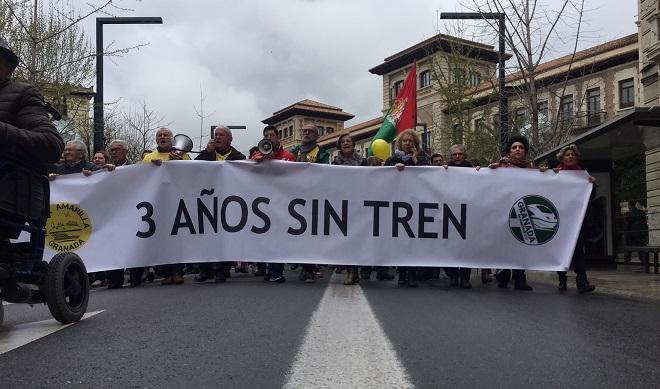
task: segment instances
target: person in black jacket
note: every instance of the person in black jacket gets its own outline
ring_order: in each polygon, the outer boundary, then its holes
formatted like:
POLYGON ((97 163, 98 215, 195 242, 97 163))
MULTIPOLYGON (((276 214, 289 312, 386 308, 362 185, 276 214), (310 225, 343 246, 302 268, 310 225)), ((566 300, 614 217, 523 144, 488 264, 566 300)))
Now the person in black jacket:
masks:
MULTIPOLYGON (((245 160, 246 156, 234 148, 231 144, 233 137, 230 129, 225 125, 217 125, 214 131, 214 138, 209 141, 206 149, 201 152, 194 160, 219 161, 245 160)), ((196 282, 204 282, 215 277, 215 282, 225 282, 230 275, 231 262, 215 262, 215 274, 213 271, 214 262, 207 262, 200 265, 200 274, 194 278, 196 282)))
MULTIPOLYGON (((87 161, 87 147, 85 143, 79 140, 73 140, 66 143, 64 150, 64 163, 56 165, 55 173, 49 174, 50 180, 55 179, 57 175, 63 175, 81 173, 86 176, 92 175, 92 171, 100 170, 100 167, 91 162, 87 161)), ((105 168, 111 166, 111 171, 115 166, 106 164, 105 168)))
MULTIPOLYGON (((497 162, 491 163, 488 167, 492 169, 501 168, 521 168, 526 169, 533 168, 533 164, 527 160, 528 156, 529 144, 528 139, 521 135, 515 135, 510 137, 507 143, 507 154, 497 162)), ((521 291, 532 291, 533 289, 527 282, 526 274, 524 269, 501 269, 496 274, 497 283, 499 288, 507 288, 512 277, 514 281, 514 289, 521 291)))
POLYGON ((19 58, 0 37, 0 159, 12 161, 38 174, 47 174, 50 164, 57 162, 62 154, 64 147, 64 142, 51 122, 43 97, 34 86, 24 83, 12 80, 11 75, 19 63, 19 58))
MULTIPOLYGON (((450 147, 448 151, 449 159, 444 166, 445 170, 451 167, 474 167, 472 163, 467 160, 467 150, 465 145, 461 144, 455 144, 450 147)), ((450 279, 450 286, 455 287, 460 285, 461 288, 471 288, 470 278, 471 272, 471 268, 446 267, 445 270, 450 279)), ((477 165, 477 171, 479 168, 477 165)))
MULTIPOLYGON (((397 138, 396 143, 396 150, 393 156, 389 157, 385 162, 384 166, 396 166, 397 170, 402 171, 408 166, 424 166, 428 165, 427 159, 424 153, 421 149, 421 140, 419 135, 412 129, 403 131, 397 138)), ((417 278, 417 267, 399 267, 399 276, 398 285, 407 285, 410 287, 418 287, 417 278)))

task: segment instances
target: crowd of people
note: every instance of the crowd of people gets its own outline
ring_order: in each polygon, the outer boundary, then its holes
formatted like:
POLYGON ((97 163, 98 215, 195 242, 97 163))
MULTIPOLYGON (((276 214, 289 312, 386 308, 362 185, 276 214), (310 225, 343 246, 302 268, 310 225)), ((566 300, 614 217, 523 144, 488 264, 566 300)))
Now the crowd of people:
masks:
MULTIPOLYGON (((383 162, 374 156, 365 157, 357 150, 354 139, 347 133, 341 135, 336 142, 337 155, 332 159, 332 165, 353 166, 394 166, 399 171, 404 171, 407 166, 436 166, 446 169, 462 168, 481 169, 479 161, 469 162, 466 146, 461 144, 451 145, 445 158, 440 152, 427 157, 421 148, 421 139, 414 130, 406 130, 397 137, 394 154, 383 162)), ((319 134, 316 126, 310 124, 303 127, 301 144, 288 151, 283 148, 278 138, 277 128, 270 125, 263 128, 263 139, 270 142, 271 147, 267 152, 254 146, 247 157, 232 146, 232 131, 226 126, 220 125, 215 128, 214 136, 194 160, 226 161, 251 159, 258 162, 270 159, 286 161, 329 164, 331 157, 328 151, 318 145, 317 141, 319 134)), ((184 270, 197 272, 194 282, 202 283, 207 281, 226 282, 231 275, 232 262, 218 261, 198 264, 170 264, 147 269, 139 268, 121 269, 91 274, 93 285, 105 285, 109 288, 119 288, 123 286, 127 273, 130 286, 139 286, 145 280, 153 281, 157 276, 161 276, 163 285, 184 283, 184 270)), ((440 271, 444 270, 452 287, 471 288, 471 269, 450 267, 442 269, 401 266, 394 270, 386 267, 354 266, 336 267, 336 272, 345 272, 344 285, 355 285, 362 279, 369 279, 375 270, 377 280, 393 280, 398 273, 398 286, 418 287, 418 281, 439 277, 440 271)), ((62 174, 82 173, 87 176, 100 169, 111 171, 120 166, 128 165, 128 143, 117 138, 108 145, 109 152, 101 151, 94 153, 90 163, 86 161, 86 145, 78 140, 67 142, 61 161, 49 176, 51 180, 62 174)), ((142 163, 150 163, 159 166, 170 160, 191 160, 190 156, 173 148, 173 132, 167 128, 160 128, 156 133, 156 150, 146 150, 142 157, 142 163)), ((516 168, 535 169, 527 158, 528 140, 522 136, 512 136, 508 142, 506 155, 497 162, 490 164, 488 168, 516 168)), ((511 279, 515 290, 529 291, 533 289, 527 282, 525 269, 501 269, 495 272, 495 280, 499 288, 507 288, 511 279)), ((580 293, 593 291, 595 287, 589 283, 586 274, 582 236, 581 232, 572 261, 572 266, 576 274, 576 286, 580 293)), ((256 263, 254 274, 274 283, 286 282, 284 263, 256 263)), ((553 171, 580 170, 578 146, 571 145, 561 150, 557 157, 560 163, 553 171)), ((298 279, 308 284, 323 276, 318 265, 308 264, 291 264, 292 271, 300 268, 298 279)), ((558 272, 558 290, 567 291, 567 272, 558 272)), ((484 285, 493 281, 491 269, 481 269, 481 280, 484 285)), ((246 266, 236 264, 236 272, 245 272, 246 266)))
MULTIPOLYGON (((88 176, 99 170, 111 171, 130 164, 128 143, 120 139, 113 140, 106 151, 96 151, 88 161, 87 146, 80 140, 69 141, 65 145, 48 117, 48 108, 39 92, 32 86, 11 80, 11 76, 19 61, 15 53, 0 38, 0 145, 5 159, 16 162, 39 174, 48 174, 49 180, 55 180, 60 175, 79 173, 88 176), (61 158, 57 164, 53 164, 61 152, 61 158)), ((366 158, 356 151, 355 142, 349 133, 338 137, 336 148, 339 152, 332 161, 334 165, 355 166, 395 166, 398 171, 404 171, 407 166, 433 165, 445 168, 480 168, 479 164, 470 163, 465 145, 456 144, 449 148, 446 162, 443 154, 435 154, 429 157, 422 151, 420 137, 414 130, 406 130, 397 136, 395 153, 384 162, 373 156, 366 158)), ((301 144, 289 151, 283 148, 278 138, 277 128, 269 125, 263 129, 263 136, 272 146, 268 152, 257 147, 251 149, 249 158, 257 162, 272 159, 288 161, 327 164, 331 162, 328 151, 318 145, 318 127, 309 123, 303 127, 301 144)), ((109 288, 123 288, 126 272, 130 286, 139 286, 145 280, 152 280, 159 274, 164 285, 184 283, 184 269, 192 267, 180 263, 158 266, 156 270, 140 268, 117 269, 91 275, 93 284, 105 284, 109 288)), ((215 128, 214 137, 194 160, 215 161, 243 160, 248 158, 232 146, 232 132, 227 126, 221 125, 215 128)), ((140 162, 159 166, 169 160, 191 160, 189 155, 173 148, 173 132, 167 128, 160 128, 156 133, 156 150, 145 150, 140 162)), ((521 136, 512 136, 508 143, 505 156, 497 162, 490 164, 488 168, 534 168, 527 158, 529 147, 528 140, 521 136)), ((225 282, 230 275, 231 262, 220 261, 197 264, 199 274, 193 279, 200 283, 208 281, 225 282)), ((375 269, 377 280, 392 280, 395 276, 388 267, 346 266, 346 285, 356 284, 361 279, 369 278, 375 269)), ((593 292, 594 288, 587 279, 584 261, 583 233, 581 231, 572 260, 578 291, 593 292)), ((409 267, 397 268, 399 286, 417 287, 419 279, 438 277, 440 269, 409 267)), ((533 289, 528 285, 524 269, 500 269, 495 276, 499 288, 506 288, 512 278, 516 290, 528 291, 533 289)), ((557 156, 560 163, 554 170, 558 173, 563 170, 582 170, 579 164, 579 150, 574 144, 562 149, 557 156)), ((264 280, 275 283, 285 283, 284 263, 258 263, 255 275, 263 276, 264 280)), ((444 268, 452 287, 470 288, 471 268, 444 268)), ((322 276, 317 265, 305 264, 300 266, 293 264, 292 271, 300 267, 299 280, 309 283, 322 276)), ((567 290, 566 272, 559 272, 559 291, 567 290)), ((481 269, 481 279, 484 284, 492 281, 490 269, 481 269)), ((237 268, 245 271, 244 265, 237 268)))

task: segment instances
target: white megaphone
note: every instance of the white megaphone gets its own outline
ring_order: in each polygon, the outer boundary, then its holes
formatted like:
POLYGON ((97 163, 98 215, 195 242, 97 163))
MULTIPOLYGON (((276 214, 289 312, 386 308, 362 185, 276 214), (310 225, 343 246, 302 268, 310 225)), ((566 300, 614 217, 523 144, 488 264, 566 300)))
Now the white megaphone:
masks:
POLYGON ((172 145, 172 149, 178 152, 182 155, 183 154, 191 151, 193 147, 193 143, 190 137, 184 134, 178 134, 173 137, 172 145))

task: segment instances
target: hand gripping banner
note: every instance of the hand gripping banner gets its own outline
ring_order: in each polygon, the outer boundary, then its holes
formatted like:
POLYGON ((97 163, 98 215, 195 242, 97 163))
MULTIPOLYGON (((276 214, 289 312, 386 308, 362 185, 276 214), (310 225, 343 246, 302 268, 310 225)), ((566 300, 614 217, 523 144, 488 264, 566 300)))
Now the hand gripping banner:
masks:
POLYGON ((149 164, 132 165, 86 177, 80 174, 61 176, 51 183, 51 216, 47 224, 46 259, 61 251, 72 251, 80 255, 90 272, 171 263, 219 261, 240 261, 392 266, 437 266, 491 268, 520 268, 536 270, 566 270, 569 265, 592 187, 585 172, 541 172, 531 169, 514 169, 410 167, 401 172, 392 167, 349 167, 275 161, 240 161, 236 162, 170 161, 159 167, 149 164))

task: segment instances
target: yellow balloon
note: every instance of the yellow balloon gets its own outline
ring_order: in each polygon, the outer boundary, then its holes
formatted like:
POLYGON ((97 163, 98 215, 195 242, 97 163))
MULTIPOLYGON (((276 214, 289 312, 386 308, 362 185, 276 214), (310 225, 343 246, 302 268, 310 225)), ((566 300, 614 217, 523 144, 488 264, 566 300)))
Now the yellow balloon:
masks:
POLYGON ((381 139, 377 139, 372 142, 371 146, 372 154, 384 162, 390 155, 390 145, 385 140, 381 139))

